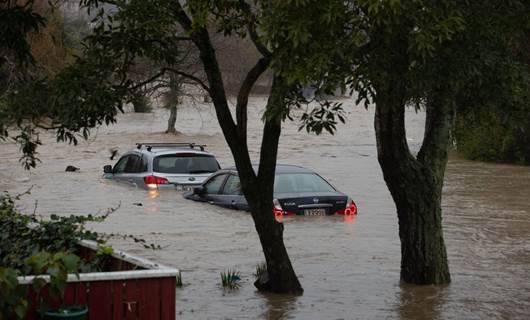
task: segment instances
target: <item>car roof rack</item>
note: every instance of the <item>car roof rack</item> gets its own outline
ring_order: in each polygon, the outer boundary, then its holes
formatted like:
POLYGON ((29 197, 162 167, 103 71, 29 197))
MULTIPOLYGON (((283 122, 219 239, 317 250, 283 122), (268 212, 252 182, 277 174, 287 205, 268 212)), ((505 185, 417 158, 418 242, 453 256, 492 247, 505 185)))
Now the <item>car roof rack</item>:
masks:
POLYGON ((204 151, 206 146, 207 145, 200 145, 193 143, 136 143, 137 149, 147 148, 147 151, 151 151, 154 148, 161 148, 176 147, 180 147, 194 149, 198 148, 200 151, 204 151))

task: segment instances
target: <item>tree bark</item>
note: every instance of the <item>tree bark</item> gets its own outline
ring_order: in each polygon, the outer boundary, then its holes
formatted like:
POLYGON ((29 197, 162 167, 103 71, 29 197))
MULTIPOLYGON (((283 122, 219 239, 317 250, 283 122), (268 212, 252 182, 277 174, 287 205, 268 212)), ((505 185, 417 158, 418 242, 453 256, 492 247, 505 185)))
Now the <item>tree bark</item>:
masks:
MULTIPOLYGON (((255 284, 258 290, 279 293, 288 293, 301 294, 303 290, 293 269, 283 241, 283 224, 277 222, 272 211, 273 189, 277 152, 281 128, 281 117, 265 119, 259 169, 257 175, 254 170, 248 150, 246 135, 246 107, 250 90, 258 78, 268 67, 270 59, 260 59, 254 68, 250 70, 240 89, 236 113, 238 124, 235 123, 229 108, 221 73, 212 43, 206 28, 192 28, 192 21, 178 4, 176 14, 180 24, 191 36, 200 53, 199 55, 209 84, 209 94, 212 100, 221 129, 234 158, 235 164, 239 174, 243 193, 247 199, 264 254, 267 266, 266 276, 258 280, 255 284)), ((282 108, 284 87, 278 82, 273 86, 266 108, 282 108)))
POLYGON ((168 121, 168 126, 166 132, 166 133, 170 133, 174 134, 177 133, 176 127, 175 127, 177 116, 177 105, 173 104, 169 109, 170 111, 170 115, 168 121))
MULTIPOLYGON (((284 225, 276 221, 273 212, 273 190, 278 147, 281 130, 281 120, 280 115, 265 119, 258 172, 257 183, 253 185, 243 184, 243 190, 247 198, 263 250, 267 266, 267 273, 255 282, 255 286, 260 290, 284 293, 302 294, 303 289, 294 271, 283 240, 284 225)), ((275 77, 266 108, 276 110, 283 107, 284 95, 284 85, 275 77)))
POLYGON ((375 125, 379 163, 382 169, 385 181, 390 191, 396 206, 399 223, 399 234, 401 242, 401 280, 408 283, 419 284, 443 284, 451 282, 443 236, 442 223, 441 196, 451 127, 453 114, 451 103, 443 99, 443 93, 431 95, 427 105, 426 129, 422 147, 416 158, 409 151, 406 139, 405 126, 405 100, 397 87, 377 90, 376 103, 375 125))

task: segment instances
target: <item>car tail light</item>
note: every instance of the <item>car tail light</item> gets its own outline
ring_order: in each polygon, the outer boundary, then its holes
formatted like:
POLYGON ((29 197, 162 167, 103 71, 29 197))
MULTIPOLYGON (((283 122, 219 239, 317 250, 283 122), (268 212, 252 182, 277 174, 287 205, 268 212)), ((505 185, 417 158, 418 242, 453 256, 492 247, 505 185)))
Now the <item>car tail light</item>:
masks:
POLYGON ((284 215, 284 212, 278 199, 274 199, 273 202, 273 210, 274 216, 279 216, 284 215))
POLYGON ((148 188, 157 188, 159 184, 160 185, 165 184, 169 184, 169 182, 166 178, 155 176, 146 176, 145 178, 144 176, 144 181, 148 188))
POLYGON ((273 202, 273 212, 276 217, 280 216, 289 215, 295 215, 295 213, 288 211, 284 210, 281 205, 278 199, 274 199, 273 202))
POLYGON ((341 209, 336 212, 337 214, 350 215, 356 215, 357 213, 357 207, 354 201, 348 197, 345 208, 343 209, 341 209))

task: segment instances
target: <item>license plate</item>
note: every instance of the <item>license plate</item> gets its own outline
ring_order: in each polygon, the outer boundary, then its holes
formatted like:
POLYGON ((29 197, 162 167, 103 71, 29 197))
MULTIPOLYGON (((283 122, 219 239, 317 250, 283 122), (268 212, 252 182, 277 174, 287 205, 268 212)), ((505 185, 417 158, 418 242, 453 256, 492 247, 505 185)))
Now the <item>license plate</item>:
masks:
POLYGON ((194 188, 192 186, 184 185, 176 185, 175 187, 177 191, 190 191, 194 188))
POLYGON ((326 210, 324 209, 308 209, 304 210, 304 215, 307 216, 321 216, 326 215, 326 210))

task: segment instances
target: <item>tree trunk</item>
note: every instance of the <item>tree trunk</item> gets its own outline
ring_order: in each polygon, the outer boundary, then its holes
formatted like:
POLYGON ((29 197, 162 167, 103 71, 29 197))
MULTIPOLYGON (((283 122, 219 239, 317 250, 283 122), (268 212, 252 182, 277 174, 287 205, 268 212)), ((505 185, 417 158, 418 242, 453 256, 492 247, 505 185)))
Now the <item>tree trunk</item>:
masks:
POLYGON ((272 204, 262 202, 254 205, 252 212, 255 217, 255 226, 258 233, 263 250, 267 267, 267 272, 253 283, 259 291, 267 291, 279 293, 284 293, 299 294, 303 293, 303 289, 295 273, 288 255, 283 239, 283 232, 284 228, 283 224, 275 220, 272 213, 272 204))
MULTIPOLYGON (((267 266, 267 273, 255 282, 255 286, 260 290, 282 293, 290 293, 299 294, 304 291, 294 271, 283 240, 284 225, 276 220, 273 213, 273 190, 278 147, 281 130, 281 119, 279 115, 271 118, 266 117, 260 155, 260 160, 257 179, 257 183, 250 185, 243 183, 243 190, 247 198, 263 250, 267 266)), ((283 86, 277 79, 273 84, 267 106, 267 110, 283 108, 284 93, 283 86)))
POLYGON ((168 126, 166 132, 167 133, 173 133, 173 134, 177 133, 176 127, 175 127, 177 116, 177 106, 178 105, 174 104, 169 108, 170 112, 170 115, 168 121, 168 126))
MULTIPOLYGON (((248 150, 246 135, 246 114, 246 102, 238 103, 247 99, 251 88, 257 79, 266 69, 269 63, 263 63, 262 59, 249 73, 244 81, 238 97, 237 118, 243 121, 236 125, 229 109, 221 73, 207 30, 202 27, 193 31, 193 40, 200 52, 200 56, 209 85, 209 94, 214 105, 217 117, 227 143, 231 150, 240 178, 242 189, 249 205, 256 229, 258 233, 267 264, 267 274, 254 284, 259 290, 280 293, 288 293, 301 294, 303 290, 293 269, 283 241, 283 224, 276 222, 272 209, 273 191, 277 151, 281 129, 281 119, 279 115, 274 118, 265 120, 262 145, 260 155, 260 164, 257 176, 254 171, 248 150)), ((280 83, 276 83, 271 90, 266 110, 273 108, 282 108, 284 101, 284 86, 280 83)), ((180 17, 181 23, 186 29, 191 31, 191 21, 180 11, 180 17)))
POLYGON ((405 126, 405 103, 395 88, 377 91, 375 123, 378 157, 385 181, 390 191, 396 206, 399 223, 399 234, 401 242, 401 280, 408 283, 419 284, 443 284, 451 282, 443 236, 442 223, 441 196, 453 113, 451 108, 451 104, 434 95, 429 100, 427 108, 426 131, 422 147, 416 159, 409 151, 406 139, 405 126))

